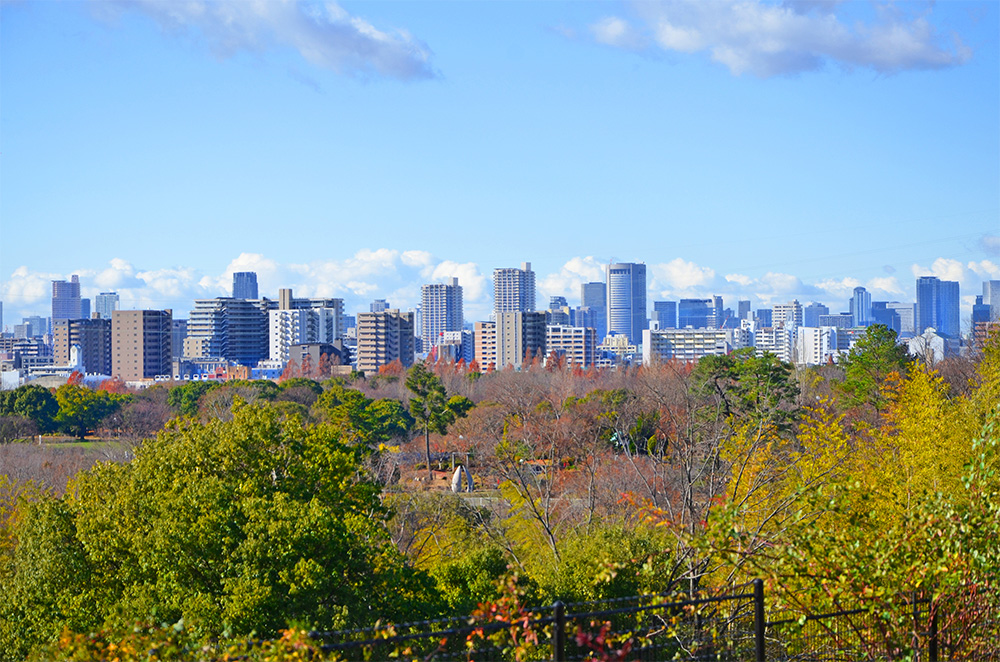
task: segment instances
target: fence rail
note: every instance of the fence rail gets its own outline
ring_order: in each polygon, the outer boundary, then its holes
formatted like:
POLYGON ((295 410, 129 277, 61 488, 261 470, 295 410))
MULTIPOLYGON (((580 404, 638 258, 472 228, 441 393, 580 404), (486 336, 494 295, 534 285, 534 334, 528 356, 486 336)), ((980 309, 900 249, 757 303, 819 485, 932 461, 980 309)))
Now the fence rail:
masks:
POLYGON ((584 660, 784 660, 819 661, 907 659, 917 662, 1000 659, 1000 624, 995 593, 944 597, 902 596, 898 603, 860 606, 821 614, 796 614, 767 610, 763 581, 757 580, 719 593, 682 598, 675 594, 649 595, 583 603, 557 603, 548 609, 524 609, 336 632, 312 632, 324 651, 342 660, 464 660, 468 661, 551 660, 558 662, 584 660), (909 624, 904 630, 891 626, 902 622, 909 624))

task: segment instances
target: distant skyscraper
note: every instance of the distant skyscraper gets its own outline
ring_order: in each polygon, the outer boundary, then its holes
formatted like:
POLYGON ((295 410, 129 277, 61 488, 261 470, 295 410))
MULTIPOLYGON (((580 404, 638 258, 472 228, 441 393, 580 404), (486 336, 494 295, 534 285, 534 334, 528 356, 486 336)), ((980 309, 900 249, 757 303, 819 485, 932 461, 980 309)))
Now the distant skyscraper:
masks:
POLYGON ((112 317, 112 312, 119 309, 119 295, 115 292, 102 292, 95 297, 95 311, 100 319, 106 319, 110 320, 112 317))
POLYGON ((677 328, 677 302, 673 301, 654 301, 654 318, 658 323, 658 329, 677 328))
POLYGON ((871 306, 871 296, 864 287, 856 287, 853 291, 853 295, 850 301, 850 309, 853 319, 853 327, 859 327, 868 326, 872 323, 871 306))
POLYGON ((560 310, 565 307, 569 305, 565 297, 561 296, 551 296, 549 303, 549 310, 560 310))
POLYGON ((589 282, 581 284, 581 308, 587 308, 593 312, 593 322, 599 344, 607 334, 607 287, 605 282, 589 282))
POLYGON ((608 326, 609 334, 623 334, 627 336, 630 343, 638 345, 642 342, 642 331, 648 328, 646 304, 646 265, 641 263, 618 263, 609 265, 607 274, 608 326))
POLYGON ((389 309, 389 304, 386 299, 375 299, 370 305, 370 312, 382 312, 389 309))
POLYGON ((751 303, 749 300, 738 300, 737 317, 739 320, 750 319, 751 303))
POLYGON ((803 308, 803 326, 812 328, 819 327, 819 317, 822 315, 829 315, 829 307, 818 302, 814 302, 803 308))
POLYGON ((233 298, 240 299, 255 300, 259 298, 258 293, 257 274, 254 272, 235 272, 233 275, 233 283, 232 294, 233 298))
POLYGON ((516 268, 502 268, 494 269, 494 311, 498 314, 506 312, 535 312, 535 276, 530 263, 525 262, 520 269, 516 268))
POLYGON ((942 281, 932 276, 925 276, 917 279, 916 284, 917 299, 915 309, 915 334, 920 335, 928 328, 934 328, 941 335, 947 338, 957 338, 960 330, 960 316, 959 283, 954 281, 942 281))
POLYGON ((458 278, 450 278, 446 284, 426 284, 421 287, 421 323, 422 351, 427 352, 439 343, 444 332, 460 332, 463 328, 464 323, 463 302, 463 289, 458 283, 458 278))
POLYGON ((69 282, 62 280, 52 281, 52 320, 65 319, 80 319, 82 315, 82 308, 79 277, 74 274, 69 282))
POLYGON ((710 323, 710 319, 714 318, 713 299, 681 299, 678 306, 677 321, 677 328, 709 328, 710 323))
POLYGON ((990 317, 991 321, 1000 321, 1000 280, 983 281, 983 304, 990 307, 990 317))

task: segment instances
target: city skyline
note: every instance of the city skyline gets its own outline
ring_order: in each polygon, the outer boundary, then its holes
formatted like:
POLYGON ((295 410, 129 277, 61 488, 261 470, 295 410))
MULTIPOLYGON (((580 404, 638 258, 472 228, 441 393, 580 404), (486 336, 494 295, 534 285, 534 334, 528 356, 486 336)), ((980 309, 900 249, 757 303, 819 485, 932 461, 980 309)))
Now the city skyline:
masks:
POLYGON ((557 295, 577 304, 581 283, 603 281, 610 261, 647 264, 647 301, 723 296, 728 306, 745 297, 758 307, 797 299, 844 311, 855 287, 865 287, 874 300, 916 301, 915 280, 927 275, 961 283, 963 325, 984 280, 1000 279, 1000 11, 994 2, 916 3, 719 2, 577 3, 186 3, 182 9, 143 3, 2 3, 3 96, 0 117, 0 296, 7 325, 50 310, 51 282, 79 274, 84 298, 116 290, 120 309, 169 309, 186 318, 195 300, 227 294, 235 272, 256 271, 262 297, 290 287, 300 296, 340 297, 351 314, 382 297, 403 310, 418 305, 421 285, 459 277, 468 321, 489 318, 493 270, 530 261, 536 274, 538 305, 557 295))

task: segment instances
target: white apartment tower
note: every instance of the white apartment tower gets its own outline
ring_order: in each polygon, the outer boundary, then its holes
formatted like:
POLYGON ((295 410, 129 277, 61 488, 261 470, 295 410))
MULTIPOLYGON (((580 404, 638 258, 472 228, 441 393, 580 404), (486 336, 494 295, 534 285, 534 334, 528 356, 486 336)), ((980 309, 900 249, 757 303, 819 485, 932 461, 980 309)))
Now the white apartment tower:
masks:
POLYGON ((463 289, 458 283, 458 278, 451 278, 444 284, 426 284, 421 287, 421 327, 422 347, 423 351, 429 351, 433 347, 439 344, 443 333, 461 331, 464 323, 463 304, 463 289))
POLYGON ((494 270, 493 278, 494 292, 494 311, 498 314, 508 312, 535 312, 535 275, 529 262, 523 262, 521 268, 499 268, 494 270))

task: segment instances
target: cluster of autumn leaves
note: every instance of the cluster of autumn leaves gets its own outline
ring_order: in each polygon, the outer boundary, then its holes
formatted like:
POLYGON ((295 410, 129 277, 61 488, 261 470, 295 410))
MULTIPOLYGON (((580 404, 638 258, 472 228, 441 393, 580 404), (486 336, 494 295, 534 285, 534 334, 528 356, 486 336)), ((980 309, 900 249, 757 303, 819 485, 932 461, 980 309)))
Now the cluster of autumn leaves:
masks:
POLYGON ((883 615, 878 636, 864 638, 873 655, 901 656, 922 646, 925 633, 905 605, 920 602, 955 650, 981 651, 997 633, 984 628, 982 614, 998 610, 996 571, 1000 566, 1000 339, 996 335, 960 366, 940 373, 908 356, 884 327, 873 327, 840 365, 800 370, 753 352, 611 372, 533 368, 481 374, 445 365, 421 366, 406 380, 391 376, 350 383, 301 380, 275 387, 169 393, 166 401, 182 413, 123 464, 103 464, 81 474, 61 497, 4 481, 0 527, 0 659, 17 659, 34 651, 52 658, 90 632, 112 633, 104 641, 120 641, 137 624, 185 622, 186 642, 205 637, 274 636, 291 624, 327 630, 475 611, 503 599, 512 572, 527 604, 581 601, 672 590, 693 591, 764 578, 771 608, 804 617, 869 607, 883 615), (407 470, 447 453, 469 464, 481 490, 466 496, 426 490, 407 470))

